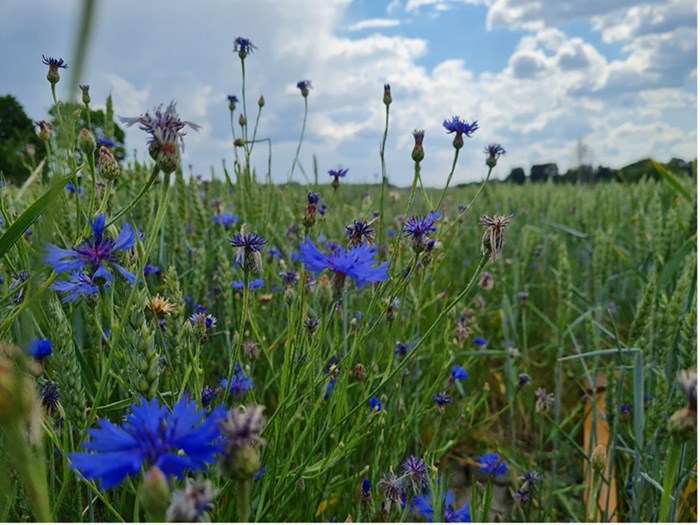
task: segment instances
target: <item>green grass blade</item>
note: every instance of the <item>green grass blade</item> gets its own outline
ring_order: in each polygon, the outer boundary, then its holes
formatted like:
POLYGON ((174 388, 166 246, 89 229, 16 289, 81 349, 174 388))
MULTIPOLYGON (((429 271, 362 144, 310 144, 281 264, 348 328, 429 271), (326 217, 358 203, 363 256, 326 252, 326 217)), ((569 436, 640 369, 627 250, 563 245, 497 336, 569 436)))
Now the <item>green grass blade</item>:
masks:
POLYGON ((17 220, 13 222, 4 234, 0 238, 0 258, 2 258, 17 241, 21 238, 24 233, 38 218, 48 207, 56 197, 64 188, 67 183, 73 178, 73 173, 59 180, 43 195, 34 201, 22 214, 17 220))
POLYGON ((689 192, 685 189, 678 179, 664 166, 657 162, 652 160, 651 163, 652 165, 664 180, 666 182, 667 182, 676 193, 684 198, 687 202, 692 202, 692 197, 689 192))

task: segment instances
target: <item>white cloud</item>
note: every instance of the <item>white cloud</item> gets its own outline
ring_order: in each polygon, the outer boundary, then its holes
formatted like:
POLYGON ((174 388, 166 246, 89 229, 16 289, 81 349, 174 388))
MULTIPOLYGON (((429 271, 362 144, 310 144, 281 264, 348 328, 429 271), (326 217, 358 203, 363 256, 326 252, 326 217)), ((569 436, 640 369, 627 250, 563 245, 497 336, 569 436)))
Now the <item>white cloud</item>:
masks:
POLYGON ((372 19, 366 19, 351 25, 348 28, 349 31, 359 31, 367 29, 387 28, 394 27, 401 25, 401 21, 397 19, 381 18, 374 18, 372 19))

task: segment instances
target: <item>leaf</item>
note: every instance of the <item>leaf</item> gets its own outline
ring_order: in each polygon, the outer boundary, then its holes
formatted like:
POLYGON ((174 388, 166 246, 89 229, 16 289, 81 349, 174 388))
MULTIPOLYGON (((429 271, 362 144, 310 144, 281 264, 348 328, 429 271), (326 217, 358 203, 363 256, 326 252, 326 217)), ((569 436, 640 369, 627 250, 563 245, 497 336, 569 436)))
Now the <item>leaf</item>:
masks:
POLYGON ((2 258, 17 241, 21 238, 24 233, 38 218, 48 207, 59 193, 63 190, 65 186, 75 175, 71 174, 59 180, 43 195, 34 201, 22 214, 19 218, 12 223, 4 234, 0 238, 0 258, 2 258))
POLYGON ((588 238, 588 234, 585 233, 574 229, 564 225, 556 223, 552 223, 552 226, 565 232, 577 237, 582 238, 588 238))
POLYGON ((692 197, 679 181, 667 168, 656 161, 652 160, 651 163, 652 165, 661 176, 672 188, 678 194, 682 197, 689 202, 692 202, 692 197))
POLYGON ((695 233, 691 238, 687 239, 683 245, 679 248, 664 267, 658 279, 658 285, 660 289, 664 289, 668 285, 670 280, 683 262, 684 262, 687 255, 695 245, 697 236, 695 233))

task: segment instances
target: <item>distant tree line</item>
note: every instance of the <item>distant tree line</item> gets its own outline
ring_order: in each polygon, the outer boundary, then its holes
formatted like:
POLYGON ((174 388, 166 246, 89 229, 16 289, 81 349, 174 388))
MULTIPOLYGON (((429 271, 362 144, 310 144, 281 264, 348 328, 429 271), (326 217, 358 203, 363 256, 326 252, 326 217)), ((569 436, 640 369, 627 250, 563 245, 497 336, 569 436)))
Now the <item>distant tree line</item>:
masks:
MULTIPOLYGON (((600 165, 595 168, 590 165, 583 165, 568 170, 560 175, 557 163, 548 163, 532 165, 528 175, 522 167, 513 168, 505 180, 509 183, 518 184, 525 184, 528 180, 533 183, 542 183, 551 181, 556 184, 588 184, 614 181, 619 182, 633 183, 646 179, 660 180, 661 176, 656 169, 652 166, 651 159, 644 159, 619 169, 614 169, 600 165)), ((673 173, 678 176, 685 176, 696 178, 697 170, 697 159, 690 162, 678 158, 674 158, 664 165, 673 173)))

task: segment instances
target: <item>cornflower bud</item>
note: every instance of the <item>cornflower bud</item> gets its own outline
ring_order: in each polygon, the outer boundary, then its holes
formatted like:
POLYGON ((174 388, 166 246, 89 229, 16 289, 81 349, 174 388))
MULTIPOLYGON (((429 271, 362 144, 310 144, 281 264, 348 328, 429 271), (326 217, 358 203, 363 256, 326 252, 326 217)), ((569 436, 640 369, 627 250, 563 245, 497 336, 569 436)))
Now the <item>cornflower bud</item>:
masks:
POLYGON ((263 96, 261 95, 258 100, 258 104, 259 108, 260 108, 264 107, 265 103, 265 100, 263 96))
POLYGON ((423 142, 425 133, 424 130, 417 130, 417 129, 413 131, 415 142, 411 157, 416 163, 420 163, 423 160, 424 156, 423 142))
POLYGON ((42 54, 42 63, 50 67, 49 68, 46 79, 50 82, 53 86, 60 81, 59 69, 66 69, 69 67, 64 63, 63 59, 56 59, 52 57, 46 57, 42 54))
POLYGON ((105 146, 101 146, 99 153, 98 164, 98 172, 100 176, 106 180, 116 180, 120 174, 120 168, 118 163, 109 149, 105 146))
POLYGON ((89 92, 90 86, 88 85, 82 85, 78 86, 80 87, 82 94, 82 101, 87 107, 91 101, 90 95, 89 92))
POLYGON ((388 106, 392 103, 392 99, 391 90, 390 84, 384 84, 384 90, 383 103, 387 106, 388 106))
POLYGON ((93 155, 96 148, 96 141, 92 133, 88 129, 84 128, 79 132, 78 145, 81 152, 87 156, 93 155))

